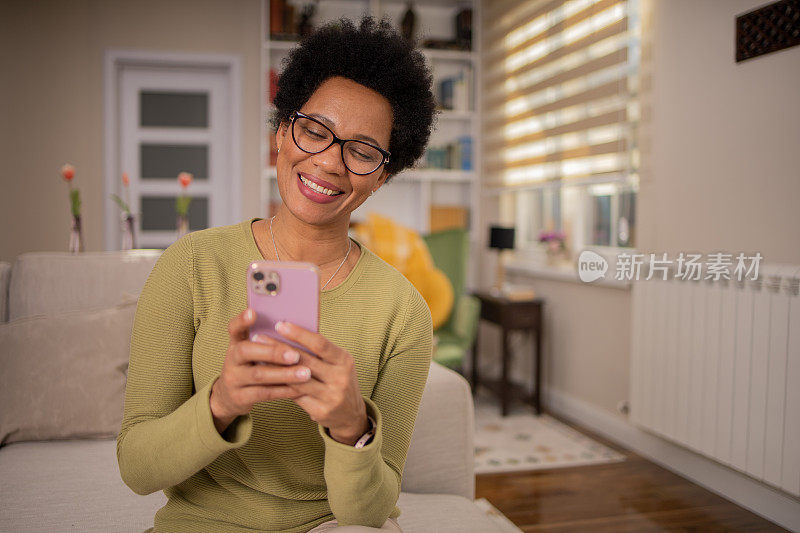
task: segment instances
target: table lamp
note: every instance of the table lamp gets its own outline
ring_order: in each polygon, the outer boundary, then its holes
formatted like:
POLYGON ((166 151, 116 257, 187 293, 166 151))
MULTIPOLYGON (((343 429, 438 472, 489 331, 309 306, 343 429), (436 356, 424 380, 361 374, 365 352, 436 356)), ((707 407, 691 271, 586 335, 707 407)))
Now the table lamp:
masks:
POLYGON ((497 294, 502 294, 504 282, 504 260, 503 251, 514 248, 514 242, 515 228, 511 228, 496 226, 490 226, 490 242, 489 247, 498 250, 497 268, 495 285, 492 289, 492 293, 497 294))

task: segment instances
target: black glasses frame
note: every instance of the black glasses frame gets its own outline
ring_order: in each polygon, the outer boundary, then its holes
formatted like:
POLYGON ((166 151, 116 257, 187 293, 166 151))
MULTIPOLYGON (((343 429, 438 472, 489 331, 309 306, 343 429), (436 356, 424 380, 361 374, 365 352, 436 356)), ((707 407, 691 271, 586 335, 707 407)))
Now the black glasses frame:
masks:
POLYGON ((358 175, 368 175, 373 173, 389 162, 390 152, 372 144, 358 139, 340 139, 328 126, 316 119, 298 111, 294 111, 290 116, 290 127, 293 141, 298 148, 306 153, 313 154, 322 153, 334 144, 340 144, 342 161, 346 168, 352 173, 358 175), (315 152, 311 152, 302 148, 297 141, 295 137, 294 126, 297 118, 304 118, 318 124, 330 132, 332 139, 330 143, 323 149, 315 152), (375 169, 369 172, 363 173, 354 172, 347 164, 344 158, 344 144, 348 142, 355 142, 367 145, 379 151, 383 157, 382 161, 378 165, 375 169))

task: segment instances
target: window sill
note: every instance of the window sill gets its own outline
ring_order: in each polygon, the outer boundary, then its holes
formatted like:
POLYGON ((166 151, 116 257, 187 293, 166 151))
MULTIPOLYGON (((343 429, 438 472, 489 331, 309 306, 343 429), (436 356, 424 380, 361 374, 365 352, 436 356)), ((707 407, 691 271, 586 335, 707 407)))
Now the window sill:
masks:
POLYGON ((576 283, 585 286, 596 286, 626 290, 630 289, 631 281, 621 281, 614 278, 614 266, 611 262, 604 278, 589 283, 581 281, 578 275, 575 260, 558 265, 552 265, 537 257, 525 257, 515 256, 509 258, 505 266, 506 271, 527 275, 534 278, 576 283))

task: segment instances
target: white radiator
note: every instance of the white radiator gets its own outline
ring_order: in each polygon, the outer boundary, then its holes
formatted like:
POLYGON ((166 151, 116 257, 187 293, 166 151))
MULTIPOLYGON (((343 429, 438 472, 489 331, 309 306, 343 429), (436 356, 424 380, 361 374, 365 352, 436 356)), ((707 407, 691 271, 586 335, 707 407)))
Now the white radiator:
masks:
POLYGON ((796 496, 800 496, 800 297, 798 293, 800 266, 762 266, 757 280, 735 281, 684 281, 676 278, 633 282, 633 314, 631 380, 631 419, 635 424, 796 496))

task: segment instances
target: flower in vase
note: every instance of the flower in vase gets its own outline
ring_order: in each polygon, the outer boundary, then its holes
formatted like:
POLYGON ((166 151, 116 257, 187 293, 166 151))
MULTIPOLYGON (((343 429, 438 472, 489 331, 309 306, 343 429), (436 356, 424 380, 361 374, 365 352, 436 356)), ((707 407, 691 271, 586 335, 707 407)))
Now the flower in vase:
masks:
POLYGON ((114 193, 110 195, 112 199, 116 202, 121 209, 125 212, 126 216, 130 216, 131 214, 129 206, 129 197, 128 186, 130 182, 129 176, 127 172, 122 172, 122 178, 123 188, 125 192, 124 193, 126 200, 124 200, 114 193))
POLYGON ((549 243, 553 242, 562 244, 566 241, 566 236, 563 232, 557 231, 542 231, 539 236, 539 242, 545 243, 549 243))
POLYGON ((80 211, 81 203, 79 190, 77 188, 73 188, 72 184, 75 174, 75 169, 71 164, 67 163, 61 167, 61 174, 63 178, 69 184, 69 189, 71 212, 74 217, 80 217, 80 211))
MULTIPOLYGON (((182 194, 181 196, 177 197, 175 206, 177 215, 184 217, 187 216, 188 211, 191 201, 191 197, 182 194)), ((181 187, 184 191, 190 185, 193 180, 193 174, 186 172, 181 172, 178 176, 178 180, 181 187)))
POLYGON ((542 231, 539 236, 539 242, 544 243, 548 254, 557 254, 566 250, 566 234, 560 231, 542 231))
POLYGON ((73 166, 67 163, 62 166, 60 172, 63 179, 68 183, 72 218, 72 224, 70 234, 69 251, 72 253, 84 252, 84 243, 80 215, 81 202, 78 188, 73 188, 72 181, 75 175, 75 170, 73 166))

